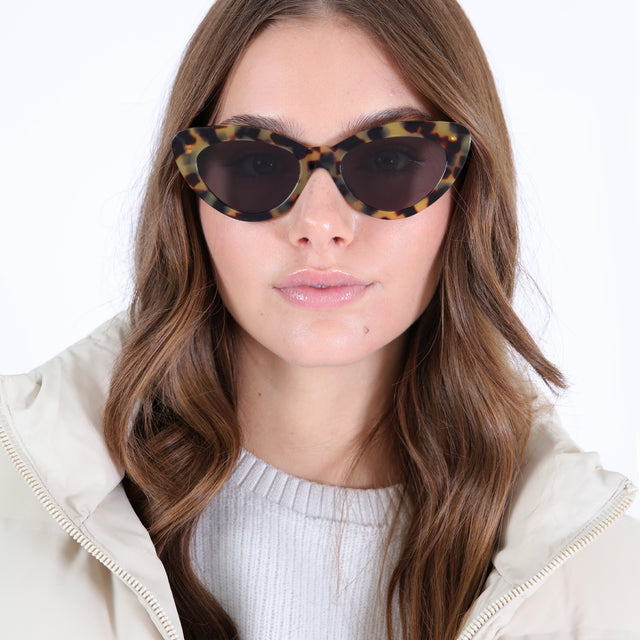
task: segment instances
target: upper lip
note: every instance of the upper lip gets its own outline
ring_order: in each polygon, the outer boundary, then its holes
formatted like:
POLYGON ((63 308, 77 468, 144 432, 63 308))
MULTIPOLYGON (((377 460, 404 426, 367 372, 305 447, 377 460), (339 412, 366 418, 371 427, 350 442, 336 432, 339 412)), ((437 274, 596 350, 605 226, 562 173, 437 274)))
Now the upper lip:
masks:
POLYGON ((369 282, 364 281, 346 272, 337 269, 325 270, 320 270, 304 268, 289 274, 277 282, 274 288, 283 289, 303 286, 320 287, 361 286, 367 286, 369 282))

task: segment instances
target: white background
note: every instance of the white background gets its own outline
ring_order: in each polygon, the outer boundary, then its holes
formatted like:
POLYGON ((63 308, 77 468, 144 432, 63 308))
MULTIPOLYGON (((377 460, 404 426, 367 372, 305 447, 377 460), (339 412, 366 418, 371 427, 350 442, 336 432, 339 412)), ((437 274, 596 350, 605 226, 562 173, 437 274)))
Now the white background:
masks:
MULTIPOLYGON (((518 308, 549 357, 566 373, 572 386, 557 402, 564 424, 583 448, 600 450, 605 466, 619 469, 638 482, 640 439, 638 356, 640 208, 640 3, 635 0, 462 0, 489 55, 511 129, 519 172, 524 265, 540 288, 544 299, 526 279, 518 295, 518 308)), ((130 239, 152 143, 167 92, 184 45, 209 6, 209 1, 123 0, 95 3, 84 0, 26 0, 0 4, 0 58, 2 151, 0 155, 0 372, 23 372, 53 355, 126 306, 129 290, 130 239)), ((640 503, 631 512, 640 517, 640 503)))

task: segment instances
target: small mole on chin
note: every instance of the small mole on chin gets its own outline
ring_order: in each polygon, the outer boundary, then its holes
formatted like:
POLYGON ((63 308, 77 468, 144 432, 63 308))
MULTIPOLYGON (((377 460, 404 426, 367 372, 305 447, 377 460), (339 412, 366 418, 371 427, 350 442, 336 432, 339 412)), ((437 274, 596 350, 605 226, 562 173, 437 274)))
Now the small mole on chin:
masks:
POLYGON ((363 326, 363 332, 364 334, 368 334, 370 330, 369 329, 366 325, 364 328, 363 326))

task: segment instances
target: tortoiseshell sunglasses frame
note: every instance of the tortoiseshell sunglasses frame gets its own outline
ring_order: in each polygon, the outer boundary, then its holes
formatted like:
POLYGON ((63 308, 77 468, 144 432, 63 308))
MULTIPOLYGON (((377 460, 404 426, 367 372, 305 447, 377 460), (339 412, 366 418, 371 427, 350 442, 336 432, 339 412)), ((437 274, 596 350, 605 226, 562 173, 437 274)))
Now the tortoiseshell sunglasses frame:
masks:
POLYGON ((405 218, 423 210, 440 198, 453 184, 465 164, 471 144, 471 135, 464 126, 449 121, 407 121, 389 123, 354 134, 333 146, 308 147, 276 132, 242 125, 219 125, 208 127, 194 127, 178 132, 172 140, 172 147, 178 169, 194 192, 207 204, 226 215, 240 220, 257 221, 275 218, 289 211, 304 188, 312 172, 318 168, 326 168, 344 198, 355 210, 376 218, 393 220, 405 218), (341 159, 354 147, 374 140, 393 137, 421 137, 435 141, 444 148, 446 155, 446 165, 442 177, 432 191, 414 205, 395 211, 379 210, 361 201, 353 195, 344 181, 341 171, 341 159), (207 187, 198 170, 197 162, 198 156, 202 151, 212 145, 234 140, 261 141, 289 151, 297 158, 300 168, 297 183, 288 197, 276 207, 257 213, 248 213, 237 210, 222 201, 207 187))

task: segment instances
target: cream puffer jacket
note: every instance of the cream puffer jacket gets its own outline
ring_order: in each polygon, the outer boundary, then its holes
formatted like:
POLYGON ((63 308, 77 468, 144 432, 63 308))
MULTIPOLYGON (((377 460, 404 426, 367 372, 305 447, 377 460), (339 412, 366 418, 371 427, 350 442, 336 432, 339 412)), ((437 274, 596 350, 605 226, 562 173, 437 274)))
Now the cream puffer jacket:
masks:
MULTIPOLYGON (((128 325, 120 316, 30 374, 0 378, 0 586, 0 639, 175 640, 183 637, 164 567, 157 557, 147 532, 135 515, 121 486, 122 471, 109 458, 101 433, 101 416, 110 372, 128 325)), ((640 523, 622 515, 633 499, 634 488, 625 477, 601 469, 596 455, 580 452, 555 423, 548 409, 535 425, 499 549, 484 590, 468 614, 460 639, 630 640, 640 638, 640 523)))

